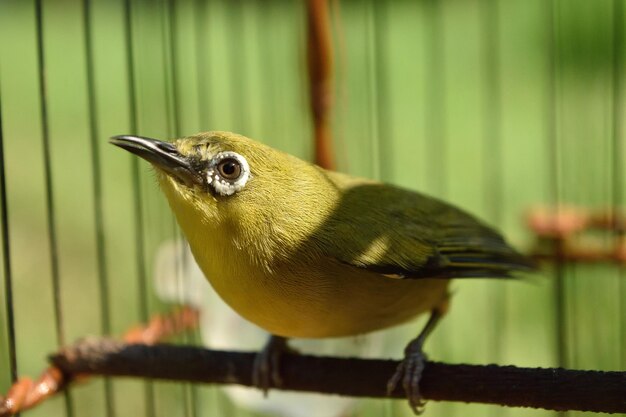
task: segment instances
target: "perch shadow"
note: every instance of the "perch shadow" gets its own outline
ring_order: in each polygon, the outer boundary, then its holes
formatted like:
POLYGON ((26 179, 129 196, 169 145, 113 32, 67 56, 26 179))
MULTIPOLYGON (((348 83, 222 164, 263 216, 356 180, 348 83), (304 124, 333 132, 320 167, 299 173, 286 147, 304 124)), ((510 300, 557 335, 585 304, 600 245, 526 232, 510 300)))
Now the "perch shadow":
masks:
MULTIPOLYGON (((562 369, 524 368, 490 365, 454 365, 427 361, 421 384, 423 396, 431 400, 487 403, 507 406, 541 408, 552 410, 572 410, 617 413, 626 413, 626 372, 579 371, 562 369)), ((90 339, 78 343, 51 356, 52 363, 69 375, 89 374, 142 377, 178 381, 252 386, 251 374, 255 353, 218 351, 188 346, 127 344, 110 339, 90 339)), ((356 359, 284 354, 280 364, 284 390, 315 392, 348 396, 386 398, 385 385, 399 362, 390 360, 356 359)), ((391 394, 392 398, 404 398, 404 393, 400 387, 391 394)))

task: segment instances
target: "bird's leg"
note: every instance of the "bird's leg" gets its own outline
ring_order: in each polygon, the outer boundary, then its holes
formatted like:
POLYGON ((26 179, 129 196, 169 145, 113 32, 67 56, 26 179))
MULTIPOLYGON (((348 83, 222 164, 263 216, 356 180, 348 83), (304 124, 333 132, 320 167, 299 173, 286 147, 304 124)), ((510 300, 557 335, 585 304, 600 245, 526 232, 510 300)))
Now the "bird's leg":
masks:
POLYGON ((279 368, 280 356, 286 352, 295 352, 287 345, 287 339, 283 337, 274 335, 270 336, 262 350, 256 355, 253 366, 253 373, 252 377, 254 385, 263 391, 264 395, 266 396, 271 385, 278 386, 282 386, 282 380, 279 368))
POLYGON ((418 336, 410 342, 405 349, 405 356, 398 366, 395 373, 388 382, 387 387, 387 392, 389 396, 394 390, 399 382, 401 381, 408 400, 412 409, 415 414, 421 414, 424 403, 419 387, 419 383, 422 375, 427 357, 423 352, 423 345, 425 340, 435 327, 444 314, 443 309, 437 308, 432 310, 431 314, 426 324, 418 336))

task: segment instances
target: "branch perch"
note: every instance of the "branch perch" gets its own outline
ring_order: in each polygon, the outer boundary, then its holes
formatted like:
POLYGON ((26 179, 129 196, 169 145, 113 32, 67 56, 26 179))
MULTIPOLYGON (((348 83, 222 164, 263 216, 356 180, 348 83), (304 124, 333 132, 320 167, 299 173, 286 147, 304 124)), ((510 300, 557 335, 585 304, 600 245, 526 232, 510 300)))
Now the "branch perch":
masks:
MULTIPOLYGON (((520 368, 509 366, 452 365, 436 362, 427 362, 421 384, 423 396, 432 400, 488 403, 509 406, 540 408, 552 410, 573 410, 618 413, 626 413, 626 372, 577 371, 562 369, 520 368)), ((219 384, 235 384, 252 386, 251 378, 255 352, 225 352, 187 346, 159 345, 149 346, 124 343, 108 339, 88 339, 61 351, 50 358, 55 366, 70 375, 94 374, 113 376, 125 376, 219 384)), ((351 359, 284 354, 281 358, 282 390, 304 391, 360 397, 387 397, 385 390, 387 380, 393 374, 398 362, 391 360, 351 359)), ((398 388, 390 397, 405 398, 402 390, 398 388)))

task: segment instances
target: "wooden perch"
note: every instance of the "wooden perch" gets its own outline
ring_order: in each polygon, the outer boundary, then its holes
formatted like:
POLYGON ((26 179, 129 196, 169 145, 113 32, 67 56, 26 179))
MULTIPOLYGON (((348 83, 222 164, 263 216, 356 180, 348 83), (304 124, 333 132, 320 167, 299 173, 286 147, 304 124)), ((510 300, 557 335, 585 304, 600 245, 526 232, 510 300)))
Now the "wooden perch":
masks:
MULTIPOLYGON (((427 362, 421 384, 422 392, 426 399, 441 401, 477 402, 510 406, 540 408, 555 410, 573 410, 618 413, 626 413, 626 372, 577 371, 561 369, 521 368, 506 366, 453 365, 435 362, 427 362)), ((89 339, 67 348, 51 357, 53 364, 68 375, 95 374, 113 376, 127 376, 193 382, 252 386, 251 380, 254 352, 231 352, 208 350, 196 347, 167 345, 131 345, 108 339, 89 339)), ((398 362, 391 360, 354 359, 285 354, 280 362, 283 385, 280 389, 295 391, 304 391, 360 397, 387 397, 385 389, 388 378, 393 374, 398 362)), ((402 390, 398 389, 392 393, 392 398, 405 398, 402 390)))

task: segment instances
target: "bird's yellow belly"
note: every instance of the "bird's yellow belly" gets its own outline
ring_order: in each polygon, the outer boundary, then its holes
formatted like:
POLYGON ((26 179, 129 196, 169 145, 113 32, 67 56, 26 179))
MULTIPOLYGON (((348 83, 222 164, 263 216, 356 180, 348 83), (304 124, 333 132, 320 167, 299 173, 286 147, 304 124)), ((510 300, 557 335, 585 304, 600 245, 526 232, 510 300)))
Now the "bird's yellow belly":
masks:
POLYGON ((221 298, 243 317, 275 335, 297 338, 316 338, 350 336, 366 333, 399 324, 436 307, 446 300, 448 280, 434 279, 395 279, 342 263, 332 258, 311 258, 294 253, 294 259, 286 259, 266 265, 260 265, 254 260, 248 247, 234 245, 233 234, 224 228, 200 228, 193 220, 197 218, 184 211, 176 203, 172 206, 187 237, 194 257, 207 278, 221 298))
POLYGON ((365 333, 402 323, 439 305, 447 296, 448 280, 401 280, 386 277, 332 261, 321 265, 303 266, 296 270, 289 268, 276 269, 272 274, 260 272, 258 268, 247 268, 243 263, 229 270, 213 266, 208 262, 201 266, 216 291, 232 308, 245 318, 273 334, 293 338, 315 338, 349 336, 365 333))

